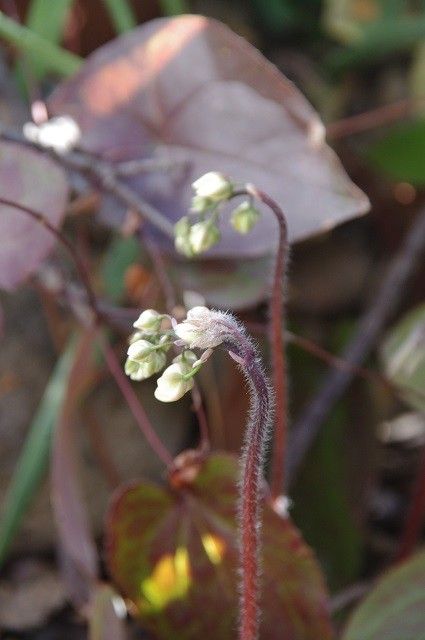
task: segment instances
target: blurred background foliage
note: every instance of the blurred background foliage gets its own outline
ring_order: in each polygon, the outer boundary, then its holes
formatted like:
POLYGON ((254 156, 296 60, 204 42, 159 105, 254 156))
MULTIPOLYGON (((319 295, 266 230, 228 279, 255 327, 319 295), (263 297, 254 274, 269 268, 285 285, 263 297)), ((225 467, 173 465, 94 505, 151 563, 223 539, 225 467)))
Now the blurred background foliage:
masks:
MULTIPOLYGON (((354 334, 360 314, 372 301, 387 267, 410 223, 424 206, 425 164, 425 1, 415 0, 239 0, 164 0, 160 2, 132 0, 3 0, 0 4, 0 36, 3 42, 3 84, 18 87, 18 103, 24 113, 27 103, 46 96, 61 78, 77 71, 86 55, 113 38, 154 17, 190 12, 200 13, 220 19, 263 51, 308 97, 326 124, 329 143, 335 147, 354 182, 362 188, 373 203, 370 215, 293 246, 288 303, 291 330, 334 353, 339 353, 354 334)), ((378 383, 357 377, 329 416, 291 489, 293 519, 319 557, 332 593, 376 575, 397 553, 425 438, 423 393, 425 388, 424 263, 404 293, 402 306, 366 365, 385 374, 401 391, 397 400, 378 383)), ((68 374, 70 345, 52 373, 43 396, 34 397, 29 404, 32 410, 40 402, 28 432, 13 450, 23 448, 11 481, 9 472, 0 492, 5 505, 0 528, 0 561, 18 533, 22 517, 43 476, 50 446, 51 431, 68 374)), ((85 224, 84 235, 96 249, 93 261, 97 283, 110 302, 136 305, 152 282, 149 257, 137 241, 85 224)), ((225 306, 238 299, 242 317, 253 324, 265 318, 265 307, 252 302, 256 297, 253 270, 263 278, 268 265, 240 261, 236 272, 220 276, 220 269, 195 272, 193 279, 225 306)), ((220 407, 207 407, 213 424, 212 443, 234 451, 239 448, 243 423, 244 400, 235 407, 231 391, 239 388, 241 382, 228 368, 222 367, 216 387, 223 392, 220 407), (234 432, 223 436, 222 415, 231 416, 234 432)), ((316 391, 329 365, 292 343, 289 347, 289 368, 291 380, 291 414, 293 421, 316 391)), ((4 356, 0 380, 0 401, 11 402, 10 377, 19 347, 4 356)), ((174 446, 193 443, 193 426, 186 414, 179 420, 183 425, 174 446)), ((13 326, 19 308, 8 313, 6 297, 2 295, 7 327, 13 326)), ((14 122, 6 93, 0 105, 5 120, 14 122)), ((48 535, 33 553, 51 548, 48 535)), ((346 638, 357 638, 354 620, 346 638)), ((180 266, 176 278, 184 280, 186 266, 180 266)), ((18 540, 14 549, 22 550, 29 541, 18 540)), ((157 418, 164 423, 171 419, 168 413, 157 418)), ((31 336, 26 337, 26 349, 31 349, 31 336)))

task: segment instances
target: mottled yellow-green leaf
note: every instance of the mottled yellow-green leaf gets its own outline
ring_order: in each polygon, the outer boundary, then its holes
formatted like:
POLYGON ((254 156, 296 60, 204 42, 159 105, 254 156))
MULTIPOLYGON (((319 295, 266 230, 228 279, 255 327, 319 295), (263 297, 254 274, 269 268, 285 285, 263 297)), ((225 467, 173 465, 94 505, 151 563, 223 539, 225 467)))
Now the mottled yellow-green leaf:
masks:
MULTIPOLYGON (((123 488, 113 499, 107 519, 107 559, 110 572, 121 592, 134 603, 142 624, 153 632, 161 640, 227 640, 234 637, 238 613, 238 558, 236 517, 238 463, 232 456, 222 454, 211 456, 204 462, 196 479, 190 486, 180 490, 164 488, 147 483, 137 483, 123 488)), ((327 597, 320 570, 311 552, 292 523, 277 516, 266 504, 264 510, 263 586, 261 640, 329 640, 332 636, 327 606, 327 597)))

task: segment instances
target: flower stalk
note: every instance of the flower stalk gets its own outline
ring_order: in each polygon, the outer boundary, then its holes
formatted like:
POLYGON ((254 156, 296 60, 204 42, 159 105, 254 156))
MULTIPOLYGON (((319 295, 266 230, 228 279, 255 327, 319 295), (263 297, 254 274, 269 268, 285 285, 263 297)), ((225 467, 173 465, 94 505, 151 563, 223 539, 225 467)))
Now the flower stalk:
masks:
POLYGON ((260 554, 261 544, 260 533, 263 471, 266 449, 272 418, 272 391, 265 375, 257 349, 242 327, 231 316, 215 311, 217 325, 221 324, 225 329, 223 337, 223 346, 230 347, 229 354, 238 364, 248 386, 250 403, 241 456, 241 475, 239 505, 240 564, 241 568, 239 640, 257 640, 259 631, 260 593, 260 554))
POLYGON ((264 204, 272 211, 279 225, 279 234, 272 288, 269 304, 270 327, 269 336, 273 374, 273 385, 275 393, 275 416, 271 478, 271 494, 274 501, 285 495, 287 434, 288 428, 287 376, 284 343, 284 294, 286 273, 289 254, 288 232, 286 218, 281 208, 270 196, 253 185, 248 184, 238 189, 229 178, 218 172, 209 172, 193 183, 194 195, 191 212, 200 217, 200 221, 193 223, 187 215, 175 225, 175 248, 189 258, 204 252, 219 241, 220 233, 217 225, 222 205, 237 197, 246 196, 247 200, 242 202, 231 214, 230 222, 234 229, 241 234, 246 234, 259 222, 260 213, 253 204, 258 202, 264 204), (202 243, 195 242, 199 224, 205 232, 202 243))
POLYGON ((241 588, 239 640, 255 640, 258 636, 259 627, 260 595, 260 552, 261 490, 263 475, 263 468, 266 446, 271 423, 271 391, 254 348, 250 343, 241 350, 242 359, 241 366, 250 390, 250 411, 245 433, 241 459, 242 471, 239 512, 240 526, 240 562, 242 571, 241 588))
MULTIPOLYGON (((168 341, 174 332, 174 345, 183 350, 164 371, 157 381, 156 398, 163 402, 176 401, 193 388, 195 376, 212 353, 215 347, 224 346, 243 372, 250 392, 250 409, 242 451, 241 462, 242 469, 240 486, 239 513, 241 589, 239 640, 256 640, 258 636, 259 620, 259 583, 260 565, 259 561, 262 475, 265 451, 271 420, 271 391, 261 365, 257 350, 241 325, 229 314, 204 307, 195 307, 188 312, 186 320, 179 324, 171 318, 172 330, 158 325, 153 333, 145 333, 137 336, 130 346, 127 364, 152 356, 149 344, 162 344, 165 336, 168 341), (198 357, 191 349, 200 349, 204 352, 198 357)), ((155 312, 151 310, 142 313, 135 326, 151 330, 151 318, 155 319, 155 312)))
POLYGON ((270 334, 271 356, 273 372, 273 384, 275 395, 275 412, 272 465, 270 482, 272 498, 276 498, 285 493, 286 467, 286 450, 288 426, 288 395, 287 374, 284 339, 285 326, 284 299, 285 283, 289 251, 288 232, 286 218, 282 210, 272 198, 252 185, 247 185, 247 193, 268 206, 274 214, 279 225, 279 237, 274 269, 274 274, 269 306, 270 312, 270 334))

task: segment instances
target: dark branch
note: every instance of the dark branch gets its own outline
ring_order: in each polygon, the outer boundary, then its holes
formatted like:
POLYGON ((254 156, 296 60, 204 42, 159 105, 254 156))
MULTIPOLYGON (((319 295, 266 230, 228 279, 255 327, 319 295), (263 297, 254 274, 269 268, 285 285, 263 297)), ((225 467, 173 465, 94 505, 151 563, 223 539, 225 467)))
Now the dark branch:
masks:
MULTIPOLYGON (((425 249, 425 210, 423 210, 415 221, 410 229, 400 250, 393 260, 382 286, 369 310, 361 318, 356 335, 342 354, 341 358, 353 367, 358 367, 367 357, 388 320, 397 308, 405 290, 406 284, 414 270, 419 258, 425 249)), ((293 479, 308 450, 314 441, 322 424, 326 419, 334 405, 346 390, 353 377, 355 370, 346 368, 330 372, 317 395, 313 399, 295 425, 289 443, 288 470, 289 478, 293 479)))

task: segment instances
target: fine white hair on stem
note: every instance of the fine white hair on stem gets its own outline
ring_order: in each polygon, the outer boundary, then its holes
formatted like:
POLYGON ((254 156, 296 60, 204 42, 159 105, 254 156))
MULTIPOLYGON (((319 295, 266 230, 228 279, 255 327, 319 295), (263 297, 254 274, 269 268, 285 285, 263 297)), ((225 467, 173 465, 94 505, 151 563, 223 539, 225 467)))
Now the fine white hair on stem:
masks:
POLYGON ((271 430, 273 398, 273 391, 264 372, 257 348, 244 329, 229 313, 215 312, 214 318, 222 333, 224 346, 231 346, 231 354, 244 376, 249 392, 250 404, 241 456, 241 476, 239 484, 239 499, 238 512, 240 547, 240 609, 239 640, 256 640, 258 636, 260 611, 259 602, 261 565, 260 558, 260 539, 263 472, 264 461, 271 430))

